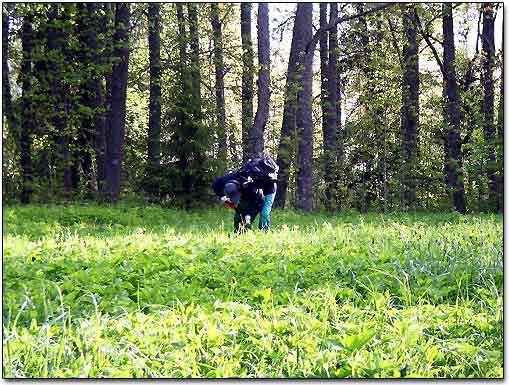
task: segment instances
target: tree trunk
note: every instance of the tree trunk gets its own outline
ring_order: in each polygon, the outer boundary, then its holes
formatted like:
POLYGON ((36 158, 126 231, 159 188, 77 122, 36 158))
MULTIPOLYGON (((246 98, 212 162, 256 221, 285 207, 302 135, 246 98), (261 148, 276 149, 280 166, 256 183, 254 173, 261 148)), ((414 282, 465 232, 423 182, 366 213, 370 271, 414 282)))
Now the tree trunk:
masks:
POLYGON ((201 121, 201 96, 200 71, 199 48, 198 19, 197 7, 196 3, 188 3, 189 28, 190 40, 190 61, 192 93, 192 104, 193 120, 197 122, 201 121))
MULTIPOLYGON (((178 66, 180 89, 180 94, 176 102, 177 106, 176 113, 176 125, 177 129, 176 142, 176 150, 179 159, 178 163, 182 181, 182 193, 187 195, 189 192, 183 190, 186 188, 185 181, 187 171, 189 167, 190 161, 183 148, 186 141, 187 134, 189 136, 188 123, 188 115, 187 111, 191 98, 191 88, 189 80, 187 53, 187 48, 188 36, 186 32, 186 26, 183 6, 182 3, 176 3, 176 9, 178 28, 178 33, 177 38, 179 50, 179 59, 178 66)), ((191 203, 186 201, 186 204, 191 203)))
POLYGON ((6 3, 2 8, 2 108, 7 121, 8 129, 13 135, 15 139, 18 134, 18 124, 14 110, 10 85, 8 60, 9 54, 9 22, 10 18, 9 14, 12 7, 12 3, 6 3))
POLYGON ((33 191, 32 184, 32 161, 31 157, 32 143, 32 135, 35 127, 34 114, 34 107, 32 97, 32 60, 33 40, 32 15, 28 15, 23 18, 22 33, 22 63, 21 70, 22 92, 22 100, 21 104, 22 110, 21 121, 20 144, 20 161, 23 185, 22 184, 21 202, 26 204, 30 202, 30 197, 33 191))
POLYGON ((460 133, 461 125, 461 114, 459 106, 460 101, 455 66, 455 51, 453 22, 452 3, 445 3, 442 5, 443 13, 443 25, 444 47, 443 65, 444 73, 444 89, 447 120, 446 138, 447 142, 446 148, 448 160, 446 164, 448 185, 452 192, 453 208, 460 213, 465 213, 465 196, 463 176, 462 154, 460 133))
MULTIPOLYGON (((312 107, 312 74, 313 52, 307 52, 304 56, 304 62, 299 70, 300 80, 300 85, 297 97, 297 112, 296 121, 298 137, 298 146, 297 163, 298 165, 296 187, 296 208, 303 211, 311 211, 313 207, 312 174, 313 148, 312 107)), ((304 3, 297 5, 303 8, 303 16, 302 37, 305 42, 311 41, 313 36, 312 23, 312 3, 304 3)))
MULTIPOLYGON (((16 115, 13 107, 9 76, 8 56, 9 48, 9 27, 10 13, 13 5, 7 2, 2 8, 2 108, 7 124, 6 132, 9 132, 15 143, 19 143, 19 128, 16 119, 16 115)), ((6 198, 9 194, 10 184, 4 176, 2 183, 3 190, 2 195, 6 198)), ((5 151, 3 154, 5 160, 5 151)))
MULTIPOLYGON (((334 48, 333 55, 329 57, 329 64, 331 67, 331 71, 334 71, 336 77, 331 77, 331 83, 330 87, 333 87, 335 82, 336 94, 332 93, 330 95, 331 99, 336 111, 336 120, 335 145, 336 149, 335 168, 335 180, 333 186, 335 191, 336 207, 337 209, 341 209, 344 196, 343 190, 344 176, 344 144, 342 122, 341 97, 341 67, 337 62, 337 57, 339 54, 339 50, 337 30, 337 24, 332 28, 332 33, 329 37, 329 50, 331 50, 331 44, 334 48)), ((336 3, 330 3, 331 11, 330 21, 339 16, 338 8, 336 3)))
POLYGON ((94 133, 94 115, 93 110, 94 98, 94 94, 92 78, 96 63, 92 61, 92 50, 90 46, 92 40, 96 39, 97 32, 94 28, 93 23, 93 19, 89 14, 86 3, 78 3, 77 30, 79 37, 79 46, 76 55, 79 61, 82 79, 79 86, 80 103, 84 108, 81 117, 81 123, 78 129, 76 156, 76 165, 81 165, 85 180, 87 197, 91 197, 94 188, 93 183, 94 178, 92 170, 92 156, 94 133))
POLYGON ((121 3, 116 3, 114 44, 115 44, 114 52, 113 56, 118 60, 114 65, 112 70, 111 89, 110 131, 108 139, 107 152, 108 194, 111 201, 115 202, 119 199, 120 191, 121 173, 125 131, 126 101, 129 49, 128 40, 128 36, 130 25, 130 13, 129 4, 121 3))
MULTIPOLYGON (((338 178, 337 159, 342 157, 342 148, 338 147, 338 134, 340 134, 340 107, 338 89, 338 66, 337 59, 338 51, 337 24, 329 32, 329 41, 328 52, 329 57, 328 66, 328 94, 329 100, 327 120, 327 130, 324 131, 323 140, 324 138, 325 171, 326 193, 328 204, 328 209, 332 210, 337 207, 338 201, 338 194, 337 190, 338 186, 337 180, 338 178)), ((337 3, 330 3, 330 21, 338 16, 338 8, 337 3)))
MULTIPOLYGON (((295 127, 295 99, 296 91, 300 86, 298 79, 299 72, 295 69, 301 67, 297 64, 299 57, 306 56, 304 60, 312 63, 312 58, 321 33, 326 31, 320 30, 313 35, 311 39, 304 39, 302 35, 304 26, 307 29, 307 19, 308 15, 303 15, 308 12, 306 7, 312 7, 312 4, 298 4, 290 53, 287 80, 285 91, 285 103, 283 115, 283 121, 277 162, 279 167, 278 190, 275 200, 276 207, 281 207, 285 204, 288 182, 288 169, 293 155, 292 146, 293 139, 292 134, 295 127)), ((362 15, 359 14, 334 19, 329 25, 335 26, 341 22, 357 18, 362 15)), ((363 13, 363 15, 379 11, 390 5, 384 4, 385 5, 373 8, 363 13)))
POLYGON ((149 107, 148 138, 148 158, 150 166, 151 176, 156 176, 150 182, 150 193, 154 196, 159 196, 159 190, 160 188, 157 176, 160 164, 161 146, 160 142, 161 128, 161 71, 160 48, 160 3, 149 3, 148 14, 149 34, 148 38, 149 46, 150 87, 149 107))
MULTIPOLYGON (((328 62, 329 58, 328 45, 328 31, 320 35, 319 43, 320 51, 320 64, 321 86, 321 98, 322 120, 322 126, 324 130, 327 125, 328 105, 329 104, 327 81, 328 83, 328 62)), ((328 14, 328 3, 320 3, 319 8, 319 20, 320 28, 325 28, 328 22, 327 18, 328 14)))
MULTIPOLYGON (((331 127, 329 126, 331 109, 331 103, 328 85, 330 73, 329 64, 328 32, 320 34, 319 44, 320 48, 320 64, 321 86, 321 99, 322 121, 323 145, 323 171, 325 187, 324 196, 324 204, 327 209, 330 209, 331 205, 331 192, 330 177, 331 173, 330 166, 330 144, 329 140, 331 127)), ((319 19, 320 28, 325 28, 328 22, 327 18, 328 4, 326 3, 320 3, 319 10, 320 10, 319 19)))
POLYGON ((259 3, 258 8, 257 24, 258 34, 258 66, 259 66, 257 83, 258 89, 258 102, 257 109, 251 133, 252 154, 256 154, 264 151, 264 133, 268 119, 269 112, 270 92, 270 45, 269 24, 268 3, 259 3))
POLYGON ((499 195, 498 200, 499 211, 503 213, 504 207, 504 80, 503 61, 501 67, 500 90, 500 96, 498 110, 497 124, 497 128, 499 155, 497 160, 498 162, 498 171, 499 175, 498 180, 498 187, 497 185, 499 195))
MULTIPOLYGON (((216 110, 216 115, 217 133, 219 148, 218 159, 221 164, 221 171, 226 170, 227 160, 227 152, 226 121, 224 89, 224 72, 223 49, 221 24, 219 16, 219 5, 216 3, 211 3, 211 23, 213 31, 214 45, 215 84, 216 110)), ((233 146, 232 141, 230 137, 230 145, 233 146)))
POLYGON ((403 190, 403 205, 407 208, 414 208, 416 201, 416 193, 418 138, 419 110, 419 46, 417 38, 415 10, 415 6, 411 5, 402 4, 402 18, 404 34, 404 40, 402 54, 403 69, 402 88, 401 125, 400 135, 401 149, 401 186, 403 190))
POLYGON ((79 157, 87 183, 87 194, 90 198, 95 190, 103 191, 105 182, 105 153, 106 141, 105 112, 101 111, 104 106, 104 95, 102 83, 103 70, 99 67, 104 63, 103 55, 99 51, 98 33, 105 32, 105 28, 102 24, 98 10, 98 5, 91 3, 78 5, 80 13, 80 26, 81 49, 78 55, 82 66, 83 78, 81 89, 81 102, 88 110, 83 117, 79 133, 78 143, 80 147, 78 151, 79 157), (96 162, 96 173, 94 174, 92 168, 92 154, 94 154, 96 162))
POLYGON ((186 144, 190 149, 189 154, 192 162, 188 168, 184 171, 183 184, 185 200, 185 205, 188 210, 191 206, 193 201, 199 193, 199 187, 203 182, 202 167, 203 157, 200 139, 201 135, 200 133, 202 121, 201 98, 199 44, 197 3, 187 3, 188 14, 189 34, 190 47, 189 64, 190 70, 191 100, 187 109, 186 144))
POLYGON ((254 71, 253 54, 251 31, 251 15, 252 3, 241 3, 241 30, 242 48, 243 52, 242 57, 243 68, 242 77, 242 135, 243 163, 252 156, 251 152, 249 137, 253 121, 253 75, 254 71))
POLYGON ((287 194, 290 167, 295 155, 295 142, 297 98, 297 93, 299 86, 299 76, 298 78, 299 61, 305 52, 305 42, 302 35, 303 23, 305 19, 304 10, 303 6, 297 6, 290 52, 286 79, 282 125, 277 160, 277 164, 279 168, 278 179, 278 189, 273 206, 284 208, 287 194))
POLYGON ((483 21, 483 28, 481 37, 482 43, 482 84, 484 92, 484 96, 482 105, 483 123, 484 139, 486 144, 487 152, 486 173, 488 180, 488 207, 490 211, 498 210, 497 203, 497 169, 495 153, 495 147, 496 135, 494 117, 494 93, 493 72, 495 51, 494 40, 494 3, 483 3, 482 7, 483 21))
MULTIPOLYGON (((110 119, 111 115, 112 87, 113 54, 113 37, 115 33, 115 3, 107 3, 103 4, 104 18, 104 29, 103 31, 106 37, 105 40, 104 59, 107 64, 107 69, 104 75, 105 81, 105 134, 106 132, 105 141, 105 151, 104 168, 105 174, 103 186, 103 198, 108 198, 104 196, 108 191, 108 176, 109 162, 107 158, 108 156, 108 148, 109 138, 111 135, 111 124, 110 119)), ((99 189, 101 188, 101 184, 98 185, 99 189)))
MULTIPOLYGON (((364 106, 371 121, 371 128, 372 132, 377 133, 377 129, 384 126, 381 118, 382 112, 377 100, 378 96, 380 92, 377 88, 379 81, 376 77, 372 56, 373 51, 369 44, 371 35, 368 29, 367 21, 365 14, 364 6, 360 3, 356 6, 358 10, 360 27, 360 37, 362 49, 361 53, 363 57, 361 64, 361 68, 367 81, 367 89, 365 93, 362 97, 364 106)), ((371 173, 373 165, 375 161, 374 154, 364 145, 362 150, 362 193, 360 209, 364 213, 370 208, 372 195, 368 192, 368 187, 371 182, 371 173)), ((366 144, 370 140, 368 131, 364 130, 363 134, 366 144)), ((372 143, 376 149, 379 143, 372 143)))
MULTIPOLYGON (((104 71, 96 66, 107 64, 107 58, 100 52, 103 47, 103 41, 99 41, 96 33, 90 33, 88 41, 88 46, 91 51, 91 61, 95 66, 90 78, 90 94, 91 107, 93 110, 93 143, 95 155, 96 167, 96 173, 95 177, 98 191, 101 196, 105 190, 106 178, 106 149, 107 109, 102 79, 103 79, 104 71)), ((94 30, 106 33, 107 27, 102 24, 102 19, 99 12, 99 5, 92 3, 87 3, 88 10, 94 30)))
POLYGON ((68 21, 68 7, 59 17, 59 4, 54 3, 48 18, 49 27, 48 30, 48 68, 52 75, 50 87, 52 96, 53 108, 52 122, 56 132, 56 141, 60 154, 60 158, 57 167, 58 179, 62 178, 64 198, 69 198, 72 191, 72 183, 70 166, 69 161, 69 150, 68 145, 69 141, 68 128, 69 102, 69 85, 63 80, 64 70, 63 66, 67 58, 65 53, 68 52, 67 42, 70 34, 61 27, 68 21))

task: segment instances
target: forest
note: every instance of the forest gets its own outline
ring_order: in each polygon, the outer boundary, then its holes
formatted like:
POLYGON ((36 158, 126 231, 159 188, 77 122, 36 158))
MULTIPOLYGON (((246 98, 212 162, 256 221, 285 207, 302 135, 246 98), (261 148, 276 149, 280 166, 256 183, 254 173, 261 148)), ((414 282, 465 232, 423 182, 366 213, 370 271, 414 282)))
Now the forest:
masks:
POLYGON ((28 3, 2 3, 2 201, 2 378, 504 378, 504 280, 503 173, 504 151, 503 3, 28 3), (254 164, 269 166, 262 184, 254 164))
POLYGON ((129 197, 186 208, 214 203, 210 185, 213 177, 238 166, 256 152, 264 151, 276 159, 280 171, 275 206, 334 211, 356 209, 362 212, 418 209, 466 212, 503 211, 503 92, 501 27, 502 3, 358 4, 231 4, 7 3, 3 5, 3 198, 5 202, 113 201, 129 197))

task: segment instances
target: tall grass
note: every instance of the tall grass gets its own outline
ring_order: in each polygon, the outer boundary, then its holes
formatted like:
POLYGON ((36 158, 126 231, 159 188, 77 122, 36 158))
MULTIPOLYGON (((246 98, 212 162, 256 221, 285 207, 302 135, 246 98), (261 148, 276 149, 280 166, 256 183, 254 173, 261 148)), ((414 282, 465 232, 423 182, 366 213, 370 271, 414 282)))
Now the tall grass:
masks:
POLYGON ((231 234, 232 213, 222 209, 187 212, 154 206, 142 207, 126 205, 111 207, 69 205, 65 206, 4 207, 3 375, 7 377, 501 377, 503 348, 503 291, 502 218, 497 215, 460 216, 453 214, 308 214, 275 210, 272 215, 273 229, 267 234, 256 231, 240 235, 231 234))

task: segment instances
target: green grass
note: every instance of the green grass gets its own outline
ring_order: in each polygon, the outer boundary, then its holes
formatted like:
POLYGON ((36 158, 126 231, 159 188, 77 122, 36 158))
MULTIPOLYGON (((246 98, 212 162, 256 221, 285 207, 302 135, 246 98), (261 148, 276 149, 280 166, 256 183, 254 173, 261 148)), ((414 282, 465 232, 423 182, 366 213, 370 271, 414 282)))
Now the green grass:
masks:
POLYGON ((257 231, 237 236, 230 234, 232 212, 221 209, 188 213, 154 206, 140 207, 121 205, 116 207, 76 206, 52 206, 4 207, 3 262, 3 376, 8 377, 436 377, 502 377, 503 355, 503 231, 501 215, 411 214, 343 214, 334 216, 274 210, 272 231, 266 234, 257 231))

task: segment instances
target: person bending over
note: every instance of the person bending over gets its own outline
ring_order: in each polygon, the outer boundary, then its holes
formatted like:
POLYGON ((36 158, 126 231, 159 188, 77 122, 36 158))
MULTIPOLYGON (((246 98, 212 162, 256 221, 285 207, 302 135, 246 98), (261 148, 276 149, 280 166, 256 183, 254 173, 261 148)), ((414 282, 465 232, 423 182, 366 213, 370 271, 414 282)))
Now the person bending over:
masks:
MULTIPOLYGON (((231 180, 226 183, 224 190, 226 199, 224 199, 226 206, 230 207, 235 209, 234 220, 234 232, 238 232, 244 229, 251 229, 252 224, 255 220, 257 215, 261 212, 263 205, 263 194, 260 190, 256 189, 252 186, 242 189, 237 181, 231 180)), ((259 224, 260 230, 262 221, 260 219, 259 224)))
POLYGON ((259 223, 259 229, 267 231, 270 226, 270 213, 277 189, 276 178, 277 180, 277 166, 273 160, 268 156, 260 153, 257 157, 251 159, 239 169, 216 178, 213 184, 213 189, 217 196, 224 202, 227 207, 234 208, 236 211, 234 218, 234 227, 236 232, 241 224, 248 228, 252 228, 250 227, 258 213, 260 214, 259 223))

